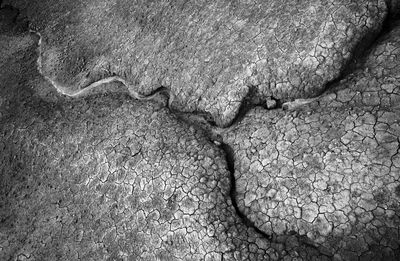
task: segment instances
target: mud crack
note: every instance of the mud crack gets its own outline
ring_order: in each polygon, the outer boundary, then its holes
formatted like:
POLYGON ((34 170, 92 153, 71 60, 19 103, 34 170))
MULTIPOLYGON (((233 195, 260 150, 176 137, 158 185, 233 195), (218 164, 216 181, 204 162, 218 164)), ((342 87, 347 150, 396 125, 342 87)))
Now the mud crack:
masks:
MULTIPOLYGON (((266 233, 258 228, 245 214, 240 211, 236 198, 237 193, 236 189, 235 168, 235 152, 229 144, 225 143, 218 133, 222 131, 229 131, 229 128, 237 124, 245 118, 249 111, 255 107, 260 106, 267 110, 292 110, 298 107, 314 101, 338 86, 341 81, 363 65, 365 59, 368 55, 375 43, 392 29, 394 23, 398 23, 398 18, 394 19, 389 14, 382 27, 378 31, 364 37, 354 49, 352 57, 337 78, 327 83, 319 94, 313 98, 284 102, 273 97, 266 99, 260 99, 258 93, 257 86, 250 86, 247 94, 242 101, 239 109, 235 117, 228 128, 218 128, 212 118, 206 113, 195 113, 197 112, 186 113, 178 112, 171 107, 171 103, 173 99, 169 88, 161 86, 147 95, 143 95, 135 91, 124 79, 117 75, 111 76, 92 83, 87 87, 77 92, 68 92, 68 90, 58 86, 53 81, 52 83, 57 90, 64 95, 71 97, 78 97, 90 95, 95 93, 101 89, 107 84, 114 83, 119 83, 126 87, 131 97, 140 100, 151 100, 161 98, 167 101, 165 105, 173 115, 179 119, 204 132, 210 141, 220 148, 224 153, 226 162, 226 166, 230 174, 230 188, 229 195, 233 206, 237 215, 246 226, 252 228, 261 235, 272 242, 282 243, 286 242, 289 238, 295 238, 301 243, 317 250, 324 255, 331 257, 332 255, 328 250, 316 245, 306 236, 302 236, 292 230, 288 234, 281 236, 266 233)), ((39 35, 39 49, 40 51, 41 37, 39 33, 32 32, 39 35)), ((40 60, 38 60, 38 68, 40 72, 40 60)), ((0 0, 0 6, 2 1, 0 0)))

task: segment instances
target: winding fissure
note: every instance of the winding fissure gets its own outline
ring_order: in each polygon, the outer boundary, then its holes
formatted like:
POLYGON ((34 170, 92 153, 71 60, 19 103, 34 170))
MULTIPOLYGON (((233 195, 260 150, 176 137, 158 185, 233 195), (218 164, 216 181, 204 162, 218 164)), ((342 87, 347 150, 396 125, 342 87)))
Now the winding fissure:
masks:
POLYGON ((225 159, 227 164, 227 168, 230 174, 230 196, 232 204, 237 214, 241 220, 246 226, 251 227, 257 232, 265 237, 266 239, 271 240, 273 239, 272 235, 269 234, 264 232, 257 228, 253 222, 246 217, 246 215, 241 212, 238 206, 236 199, 236 181, 234 173, 235 173, 235 165, 234 152, 232 148, 227 144, 223 142, 220 143, 219 148, 223 151, 225 155, 225 159))
MULTIPOLYGON (((190 116, 185 116, 180 112, 175 111, 171 106, 172 97, 169 88, 162 86, 156 89, 149 94, 145 96, 138 93, 134 93, 125 80, 118 76, 112 76, 96 82, 76 93, 61 93, 68 96, 77 97, 86 94, 95 88, 103 84, 113 82, 119 82, 126 86, 133 98, 140 100, 150 100, 160 94, 168 100, 166 106, 172 114, 189 125, 201 130, 210 140, 224 152, 226 163, 226 167, 230 174, 230 189, 229 194, 231 201, 236 213, 242 222, 242 223, 251 228, 268 240, 272 242, 282 243, 290 236, 296 237, 299 242, 318 250, 326 256, 333 256, 327 250, 315 245, 307 236, 299 235, 297 232, 291 231, 285 236, 277 236, 273 234, 269 234, 259 229, 239 208, 236 198, 237 193, 236 189, 235 166, 235 153, 231 146, 223 141, 220 137, 216 138, 216 136, 212 131, 216 126, 214 121, 200 113, 197 118, 190 118, 190 116)), ((379 33, 374 36, 369 36, 361 40, 358 47, 360 51, 355 52, 338 77, 326 84, 323 89, 316 97, 323 95, 335 87, 347 76, 354 72, 360 64, 362 65, 364 61, 364 57, 370 52, 371 48, 377 41, 391 30, 394 24, 400 23, 398 19, 394 22, 393 18, 388 16, 379 33)), ((287 104, 278 99, 271 97, 275 104, 274 108, 267 108, 257 96, 257 86, 250 86, 247 94, 243 100, 234 119, 228 127, 238 124, 248 113, 252 109, 257 106, 261 106, 266 110, 281 109, 285 109, 287 104)), ((52 82, 55 88, 59 91, 61 90, 52 82)), ((39 51, 40 49, 40 38, 39 40, 39 51)), ((0 7, 3 1, 0 0, 0 7)))
MULTIPOLYGON (((372 35, 368 35, 362 39, 354 49, 353 55, 349 61, 344 67, 339 76, 325 85, 322 91, 312 98, 306 99, 299 99, 299 101, 289 102, 284 102, 271 96, 276 105, 272 108, 268 108, 263 100, 257 97, 257 86, 249 86, 249 91, 243 100, 235 117, 227 128, 231 127, 239 123, 248 113, 252 109, 259 106, 267 110, 281 109, 286 110, 291 109, 291 104, 294 103, 301 105, 311 102, 324 95, 338 86, 341 81, 365 64, 365 59, 371 51, 374 45, 400 23, 400 17, 393 17, 388 15, 384 22, 380 31, 372 35)), ((216 143, 219 148, 224 152, 227 168, 230 174, 230 195, 231 201, 236 213, 241 220, 243 224, 254 229, 258 233, 271 242, 278 243, 285 242, 289 237, 294 236, 300 242, 320 252, 323 256, 332 257, 333 255, 328 249, 320 245, 316 245, 305 235, 301 235, 294 231, 289 231, 287 235, 279 236, 267 233, 259 229, 239 208, 236 198, 237 193, 236 189, 235 166, 235 155, 234 151, 230 145, 226 143, 219 137, 215 141, 215 132, 216 126, 209 121, 205 120, 210 126, 205 129, 203 123, 200 127, 212 142, 216 143)), ((197 124, 193 122, 189 122, 192 126, 197 124)), ((170 109, 175 114, 176 112, 170 109)))
POLYGON ((351 53, 351 57, 340 72, 338 76, 330 81, 326 83, 319 93, 316 94, 314 98, 317 98, 326 94, 335 89, 340 85, 341 81, 362 67, 365 63, 368 56, 376 43, 386 35, 394 28, 400 24, 400 18, 395 15, 388 12, 388 13, 382 24, 381 28, 371 34, 366 34, 356 45, 353 49, 351 53))
POLYGON ((329 250, 321 246, 317 246, 305 235, 301 235, 294 231, 289 231, 288 234, 279 236, 272 234, 267 233, 258 228, 245 214, 241 212, 237 203, 236 198, 237 193, 236 189, 235 166, 235 159, 234 150, 227 144, 223 142, 220 142, 219 148, 224 152, 227 168, 230 174, 230 195, 231 201, 237 215, 240 219, 246 226, 251 228, 266 239, 273 243, 284 243, 291 237, 295 237, 298 242, 303 244, 316 250, 323 255, 328 257, 332 257, 333 255, 329 250))

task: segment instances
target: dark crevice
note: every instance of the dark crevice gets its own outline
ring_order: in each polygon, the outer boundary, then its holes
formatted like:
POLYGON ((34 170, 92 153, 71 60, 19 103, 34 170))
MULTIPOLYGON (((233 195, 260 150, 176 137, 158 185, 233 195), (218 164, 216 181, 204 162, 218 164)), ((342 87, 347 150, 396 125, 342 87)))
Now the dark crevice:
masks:
MULTIPOLYGON (((280 99, 278 99, 274 97, 270 97, 272 101, 273 100, 275 102, 275 106, 272 108, 266 108, 269 109, 281 109, 283 106, 284 102, 280 99)), ((265 109, 265 106, 264 107, 265 109)))
POLYGON ((189 126, 191 126, 202 133, 207 138, 210 143, 218 144, 222 142, 222 138, 218 130, 222 129, 218 127, 212 117, 211 114, 202 112, 180 112, 173 109, 169 107, 170 113, 176 117, 179 121, 183 122, 189 126))
POLYGON ((248 86, 249 89, 246 95, 242 100, 239 108, 233 120, 229 124, 226 128, 230 127, 241 122, 245 117, 251 109, 260 106, 268 110, 276 109, 280 109, 282 107, 283 103, 281 100, 274 97, 265 97, 259 93, 258 86, 248 86))
POLYGON ((392 30, 399 26, 400 26, 400 21, 399 19, 395 19, 389 15, 385 20, 379 33, 374 39, 374 40, 364 52, 364 56, 360 58, 358 62, 362 65, 364 65, 366 61, 368 56, 372 55, 373 50, 375 46, 381 42, 387 35, 391 33, 392 30))
POLYGON ((270 235, 257 228, 254 223, 247 218, 247 216, 240 211, 236 200, 236 180, 234 175, 235 171, 235 164, 234 153, 233 149, 227 144, 222 142, 219 146, 222 151, 224 151, 225 157, 227 164, 227 168, 231 175, 230 178, 231 183, 230 186, 230 195, 231 201, 236 213, 244 224, 249 227, 253 228, 256 232, 260 234, 265 238, 269 240, 273 239, 272 235, 270 235))
POLYGON ((242 100, 239 108, 234 118, 231 122, 227 127, 229 127, 242 121, 245 116, 247 115, 248 111, 255 107, 258 102, 259 104, 259 101, 255 100, 258 96, 258 91, 256 87, 254 86, 249 86, 249 89, 246 95, 242 100))
MULTIPOLYGON (((167 106, 171 113, 180 120, 204 132, 210 142, 217 143, 219 148, 224 152, 227 168, 230 174, 230 189, 229 194, 233 206, 237 215, 246 226, 251 228, 268 240, 272 242, 281 243, 285 242, 290 237, 294 237, 303 244, 317 250, 327 256, 332 256, 327 250, 315 245, 306 235, 302 236, 294 231, 290 231, 287 235, 279 236, 273 234, 269 234, 259 229, 245 214, 240 211, 236 198, 237 194, 236 188, 235 167, 235 153, 231 146, 223 142, 222 138, 213 131, 217 126, 213 118, 209 113, 201 112, 195 112, 185 113, 176 111, 168 105, 170 98, 170 89, 161 85, 145 97, 149 97, 158 94, 167 100, 167 106)), ((362 38, 353 50, 353 54, 351 58, 337 78, 326 83, 322 91, 315 96, 318 97, 324 94, 339 84, 344 79, 364 64, 368 55, 376 42, 390 32, 395 25, 399 25, 399 15, 395 15, 389 14, 386 19, 380 31, 376 31, 362 38)), ((284 102, 271 96, 270 100, 274 101, 274 106, 270 107, 266 105, 266 101, 260 97, 256 86, 249 86, 249 91, 243 99, 236 115, 228 127, 238 124, 243 120, 250 110, 257 106, 261 106, 268 110, 273 109, 282 109, 284 102)), ((11 8, 12 12, 18 12, 12 20, 16 22, 19 15, 19 11, 9 6, 2 6, 2 0, 0 0, 0 10, 7 8, 11 8)))
MULTIPOLYGON (((267 98, 260 96, 258 91, 257 86, 249 86, 249 90, 246 95, 242 100, 238 110, 233 120, 226 126, 222 127, 218 125, 214 117, 209 112, 199 111, 182 112, 174 109, 168 101, 168 106, 167 106, 171 113, 175 114, 182 120, 191 125, 198 127, 204 131, 205 129, 209 136, 215 136, 215 130, 220 130, 227 129, 241 122, 246 116, 251 109, 258 107, 262 107, 267 110, 282 109, 284 104, 283 101, 272 96, 267 98)), ((171 95, 168 95, 169 100, 171 95)))
POLYGON ((161 86, 151 92, 147 95, 143 97, 144 100, 148 99, 153 101, 163 106, 168 108, 170 106, 168 105, 171 98, 170 89, 169 87, 161 86))
POLYGON ((391 14, 391 10, 389 8, 389 12, 386 17, 381 27, 378 31, 368 34, 363 37, 355 48, 354 48, 352 57, 349 62, 345 67, 342 75, 346 76, 363 67, 368 57, 371 53, 376 45, 378 43, 387 35, 397 26, 399 25, 398 20, 394 18, 391 14))
POLYGON ((367 34, 363 37, 360 40, 353 49, 351 53, 351 57, 348 61, 344 66, 337 78, 327 82, 321 90, 314 97, 316 98, 324 95, 337 88, 344 79, 356 71, 362 68, 365 64, 369 55, 370 55, 377 43, 389 33, 393 30, 394 27, 399 26, 400 22, 396 16, 390 15, 390 9, 381 27, 374 31, 367 34))
POLYGON ((386 4, 388 8, 388 18, 392 21, 399 20, 400 18, 400 5, 398 2, 398 0, 385 0, 386 4))
POLYGON ((161 86, 153 90, 148 94, 147 93, 146 97, 150 97, 156 95, 156 94, 160 94, 166 96, 169 100, 170 96, 170 88, 163 86, 161 86))
POLYGON ((263 231, 256 226, 245 214, 241 212, 237 203, 236 197, 237 197, 236 185, 235 170, 235 159, 234 150, 227 144, 223 142, 220 142, 219 148, 224 152, 227 165, 227 168, 230 173, 230 195, 231 201, 237 215, 243 223, 248 227, 252 228, 256 232, 266 239, 273 243, 284 244, 291 238, 295 237, 298 242, 312 249, 318 251, 322 255, 329 257, 332 257, 333 255, 329 250, 324 247, 320 246, 316 246, 306 235, 300 235, 294 231, 288 231, 287 234, 278 236, 274 234, 269 234, 263 231))

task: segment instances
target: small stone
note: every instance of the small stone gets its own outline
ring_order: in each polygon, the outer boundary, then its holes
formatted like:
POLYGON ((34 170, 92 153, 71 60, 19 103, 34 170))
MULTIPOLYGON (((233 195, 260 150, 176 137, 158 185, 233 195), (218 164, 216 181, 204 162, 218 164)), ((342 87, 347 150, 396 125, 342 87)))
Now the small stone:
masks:
POLYGON ((277 104, 275 100, 271 99, 267 99, 266 102, 266 107, 269 109, 271 109, 275 108, 277 104))

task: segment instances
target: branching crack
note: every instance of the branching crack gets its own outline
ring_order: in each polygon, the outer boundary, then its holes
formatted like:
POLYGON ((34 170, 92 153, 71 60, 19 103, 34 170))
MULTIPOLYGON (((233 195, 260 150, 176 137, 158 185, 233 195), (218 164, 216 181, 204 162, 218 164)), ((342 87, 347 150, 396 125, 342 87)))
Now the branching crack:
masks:
MULTIPOLYGON (((171 106, 172 99, 170 90, 162 86, 152 91, 149 95, 143 96, 136 92, 132 92, 133 88, 129 88, 129 84, 123 79, 115 75, 92 84, 88 88, 76 93, 66 95, 73 96, 79 96, 102 84, 117 81, 127 86, 132 96, 140 100, 146 100, 153 99, 156 95, 161 94, 167 99, 166 107, 180 120, 197 129, 205 133, 210 141, 217 144, 220 149, 224 152, 227 168, 230 174, 230 189, 229 194, 233 206, 237 215, 246 226, 251 228, 268 240, 272 242, 283 243, 289 238, 295 237, 297 241, 312 248, 316 249, 321 253, 325 253, 326 256, 333 256, 328 251, 320 246, 316 246, 307 236, 300 236, 297 232, 291 231, 286 235, 280 236, 273 234, 269 234, 259 229, 245 214, 240 211, 236 198, 237 198, 235 171, 235 153, 231 146, 223 141, 222 138, 213 131, 217 128, 211 116, 206 113, 195 113, 197 112, 184 113, 175 111, 171 106)), ((344 67, 339 76, 326 84, 321 92, 317 94, 316 98, 325 94, 338 86, 341 81, 356 70, 365 63, 366 58, 378 40, 392 30, 394 24, 398 25, 399 21, 394 22, 394 18, 389 15, 380 29, 381 30, 365 36, 354 49, 351 59, 344 67)), ((295 103, 284 103, 280 100, 270 96, 271 106, 266 105, 265 99, 260 98, 258 91, 257 86, 248 86, 249 89, 241 104, 235 117, 232 121, 229 127, 237 124, 243 120, 251 109, 257 106, 263 106, 266 110, 277 109, 290 109, 289 106, 295 103)), ((314 100, 315 98, 304 100, 306 103, 314 100)), ((2 5, 3 0, 0 0, 0 8, 2 5)))

